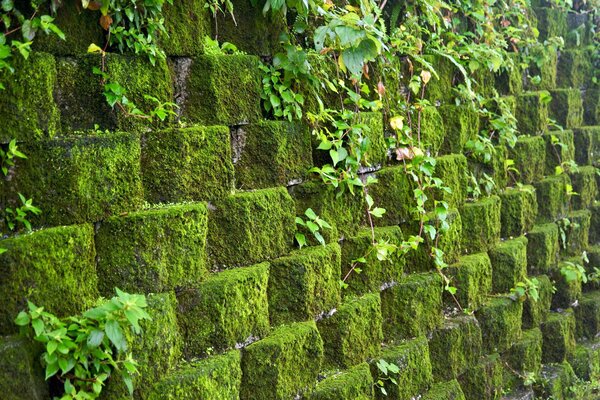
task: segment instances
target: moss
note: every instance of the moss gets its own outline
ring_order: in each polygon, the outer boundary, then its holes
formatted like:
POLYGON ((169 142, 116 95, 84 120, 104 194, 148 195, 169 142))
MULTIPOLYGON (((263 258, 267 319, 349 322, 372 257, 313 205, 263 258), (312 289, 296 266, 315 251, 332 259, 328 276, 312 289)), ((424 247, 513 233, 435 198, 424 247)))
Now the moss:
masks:
POLYGON ((529 372, 536 376, 540 373, 542 358, 542 341, 543 343, 542 332, 537 328, 523 331, 523 338, 514 344, 501 356, 508 366, 504 374, 505 382, 509 382, 509 386, 516 386, 522 384, 522 376, 529 372))
POLYGON ((595 200, 598 196, 598 189, 596 180, 597 178, 597 169, 593 166, 584 166, 571 173, 570 174, 573 189, 577 194, 572 197, 571 203, 575 209, 589 208, 593 205, 595 200))
POLYGON ((537 135, 545 132, 547 128, 548 110, 548 105, 542 101, 541 92, 530 92, 516 96, 517 102, 516 109, 517 127, 522 134, 529 135, 537 135))
POLYGON ((458 379, 466 399, 471 400, 478 400, 483 399, 488 400, 492 400, 500 399, 503 392, 502 388, 503 384, 503 364, 498 354, 492 354, 484 358, 476 365, 472 367, 459 377, 458 379))
POLYGON ((591 339, 595 338, 600 330, 600 291, 593 291, 583 294, 580 300, 578 307, 574 307, 574 311, 576 319, 576 336, 579 338, 583 337, 586 338, 591 339))
POLYGON ((311 141, 311 135, 305 124, 280 121, 264 121, 259 123, 238 127, 234 132, 233 140, 236 186, 242 188, 262 188, 288 184, 302 180, 312 166, 311 141))
POLYGON ((374 384, 369 367, 368 363, 361 363, 349 369, 328 377, 317 384, 315 389, 308 398, 311 400, 368 400, 373 399, 374 391, 374 384))
POLYGON ((34 226, 68 224, 97 221, 114 214, 132 211, 140 207, 143 199, 139 162, 140 154, 140 142, 138 136, 118 133, 114 134, 59 138, 36 143, 19 148, 29 157, 24 160, 20 160, 14 170, 13 180, 3 180, 0 192, 0 206, 19 206, 17 193, 22 193, 29 198, 32 197, 35 205, 42 209, 42 215, 30 219, 34 226))
MULTIPOLYGON (((589 237, 588 239, 590 244, 600 244, 600 203, 596 202, 590 209, 591 214, 590 218, 590 222, 589 237)), ((600 264, 599 267, 600 269, 600 264)))
POLYGON ((589 126, 596 125, 600 124, 600 89, 592 88, 588 88, 583 95, 584 117, 584 123, 589 126))
MULTIPOLYGON (((377 259, 376 251, 373 251, 372 238, 372 232, 370 228, 362 228, 356 236, 344 239, 342 243, 341 263, 342 269, 342 278, 351 272, 346 282, 349 285, 344 292, 348 294, 362 294, 374 291, 378 291, 383 284, 388 284, 394 282, 398 282, 401 278, 405 264, 404 258, 400 251, 393 252, 387 261, 383 262, 377 259), (357 264, 362 272, 350 271, 354 260, 365 256, 366 263, 357 264)), ((380 227, 374 229, 375 241, 386 241, 393 245, 400 246, 404 237, 399 227, 395 226, 389 227, 380 227)))
POLYGON ((434 65, 437 76, 433 76, 426 87, 425 94, 425 98, 433 102, 444 104, 452 104, 454 97, 452 89, 455 85, 456 76, 460 74, 453 63, 448 59, 442 56, 432 55, 428 55, 423 58, 431 64, 434 65))
POLYGON ((510 61, 513 65, 512 68, 504 69, 495 74, 495 86, 500 93, 506 95, 515 95, 519 94, 523 91, 524 71, 519 62, 519 58, 517 54, 509 54, 510 61))
POLYGON ((4 123, 0 139, 2 143, 8 142, 14 138, 20 141, 32 141, 44 137, 53 137, 60 128, 60 115, 53 96, 54 85, 57 81, 55 58, 49 54, 38 52, 32 52, 27 60, 17 56, 13 64, 16 72, 2 77, 2 81, 5 87, 0 98, 0 117, 4 123))
MULTIPOLYGON (((552 276, 553 280, 555 283, 555 292, 552 299, 552 308, 565 308, 569 307, 578 300, 582 292, 582 284, 579 280, 567 281, 565 277, 560 271, 564 266, 564 262, 559 262, 558 267, 553 271, 552 276)), ((580 257, 574 257, 573 259, 565 260, 573 263, 581 263, 580 257)))
POLYGON ((179 104, 182 118, 188 121, 209 125, 221 124, 229 126, 258 121, 261 116, 260 104, 261 82, 261 74, 259 68, 259 61, 257 57, 242 55, 219 55, 215 56, 198 56, 192 60, 183 90, 185 95, 179 104))
POLYGON ((570 223, 566 233, 566 247, 560 250, 566 255, 573 256, 580 256, 583 250, 587 248, 589 241, 589 233, 591 221, 591 213, 589 210, 571 211, 567 216, 570 223))
POLYGON ((451 189, 451 193, 439 190, 435 195, 436 199, 440 201, 446 201, 451 208, 458 207, 463 204, 467 195, 467 161, 465 156, 461 154, 452 154, 436 158, 436 162, 434 176, 441 179, 444 185, 451 189))
POLYGON ((549 116, 557 122, 561 126, 568 129, 574 128, 583 124, 583 105, 581 93, 578 89, 556 89, 551 91, 550 91, 552 98, 549 107, 549 116))
POLYGON ((523 306, 522 303, 514 301, 507 297, 492 297, 482 307, 475 311, 475 315, 481 326, 484 352, 490 353, 496 350, 503 351, 507 349, 515 342, 521 338, 521 323, 523 306))
POLYGON ((425 106, 421 113, 420 136, 423 146, 433 154, 437 154, 440 150, 443 144, 446 132, 442 118, 436 107, 430 106, 425 106))
POLYGON ((518 180, 525 184, 531 184, 542 179, 545 173, 546 153, 545 149, 546 145, 544 139, 538 136, 520 136, 514 147, 508 150, 509 158, 513 160, 515 169, 519 171, 518 176, 518 180))
POLYGON ((445 320, 443 325, 432 333, 429 339, 430 358, 434 377, 436 381, 449 380, 457 377, 464 372, 467 368, 476 364, 481 356, 482 340, 481 330, 477 321, 473 316, 461 316, 445 320))
POLYGON ((41 350, 27 340, 17 336, 0 336, 0 389, 5 400, 11 400, 34 399, 45 400, 50 398, 47 385, 44 379, 44 373, 41 364, 38 360, 40 351, 41 350))
POLYGON ((575 318, 571 308, 562 312, 551 312, 546 321, 540 325, 543 337, 543 352, 542 361, 545 363, 560 362, 571 357, 574 353, 576 343, 575 340, 575 318))
POLYGON ((497 196, 491 196, 472 203, 465 203, 460 211, 462 222, 462 245, 466 252, 471 253, 485 251, 492 247, 500 237, 501 225, 501 199, 497 196))
POLYGON ((528 241, 527 252, 528 268, 531 273, 548 273, 557 263, 559 252, 559 233, 558 226, 552 222, 548 224, 536 225, 528 232, 527 237, 528 241))
POLYGON ((165 3, 163 6, 162 14, 167 35, 162 36, 159 41, 161 47, 168 56, 192 56, 201 54, 204 49, 204 37, 207 36, 211 37, 212 25, 211 17, 208 8, 205 7, 205 2, 201 0, 185 0, 183 1, 173 2, 173 4, 165 3))
POLYGON ((501 213, 501 234, 504 238, 521 235, 529 231, 533 227, 537 214, 537 203, 535 189, 533 186, 521 186, 517 188, 507 188, 500 196, 502 202, 501 213))
POLYGON ((218 266, 225 266, 246 265, 268 259, 272 259, 288 252, 292 244, 294 229, 293 201, 284 188, 275 188, 248 192, 243 192, 231 195, 214 203, 214 210, 210 211, 208 237, 209 255, 214 264, 218 266))
POLYGON ((479 131, 479 118, 476 111, 473 107, 466 105, 459 106, 451 105, 445 105, 438 108, 440 114, 442 118, 446 132, 443 144, 441 150, 445 153, 462 153, 465 145, 469 140, 474 139, 479 131))
POLYGON ((573 358, 570 362, 578 378, 584 381, 597 381, 598 377, 600 377, 600 344, 597 339, 593 341, 577 344, 573 358))
POLYGON ((533 300, 529 295, 523 304, 523 310, 522 327, 525 329, 530 329, 539 326, 544 321, 545 321, 550 310, 554 289, 555 291, 553 284, 548 276, 544 275, 538 275, 533 278, 538 279, 538 293, 539 297, 537 301, 533 300))
POLYGON ((8 250, 0 256, 0 291, 2 300, 0 302, 0 334, 11 333, 17 331, 17 326, 12 323, 18 312, 25 308, 28 300, 59 316, 75 315, 83 311, 93 304, 97 296, 94 239, 92 225, 75 225, 74 226, 50 228, 0 241, 0 247, 8 250))
POLYGON ((229 128, 222 126, 202 127, 198 126, 188 128, 153 131, 145 135, 142 144, 142 156, 141 160, 142 176, 146 200, 152 203, 189 201, 194 200, 212 200, 226 196, 232 190, 234 176, 233 169, 229 128))
MULTIPOLYGON (((376 398, 380 399, 391 398, 402 400, 408 400, 415 397, 429 388, 433 382, 433 378, 429 354, 429 349, 427 340, 424 336, 422 336, 403 342, 395 346, 388 347, 383 349, 378 358, 394 364, 398 366, 400 370, 397 375, 391 375, 397 382, 396 386, 389 381, 385 381, 384 386, 388 396, 383 395, 380 391, 376 391, 376 398)), ((376 359, 371 364, 371 374, 375 377, 379 377, 380 373, 376 365, 376 359)))
POLYGON ((532 90, 550 90, 556 87, 557 68, 558 58, 558 51, 552 48, 543 46, 537 47, 534 46, 531 50, 531 56, 539 62, 539 66, 535 61, 531 63, 527 71, 528 79, 526 86, 527 89, 532 90), (541 78, 539 82, 533 83, 530 77, 534 77, 537 76, 541 78))
POLYGON ((519 282, 523 282, 527 275, 527 241, 526 237, 522 236, 518 238, 501 242, 488 251, 492 266, 492 288, 494 293, 507 293, 519 282))
POLYGON ((600 127, 596 126, 588 126, 574 129, 575 162, 576 161, 578 165, 600 165, 600 161, 598 159, 598 154, 600 154, 600 127))
POLYGON ((210 354, 210 349, 220 351, 235 347, 237 343, 242 343, 251 338, 261 337, 267 334, 269 330, 269 322, 267 292, 267 288, 269 276, 269 266, 266 262, 255 266, 233 269, 213 274, 205 281, 196 285, 196 287, 184 290, 178 295, 179 304, 178 319, 185 342, 184 355, 188 358, 203 356, 210 354))
MULTIPOLYGON (((483 252, 461 257, 458 262, 450 266, 447 270, 447 274, 452 280, 452 285, 456 287, 457 291, 455 297, 463 308, 476 309, 483 303, 484 297, 491 291, 492 281, 492 265, 487 253, 483 252)), ((455 306, 453 298, 446 292, 444 291, 445 303, 450 306, 455 306)))
POLYGON ((396 285, 381 292, 382 310, 384 335, 386 339, 397 339, 408 338, 429 332, 439 326, 442 321, 442 281, 440 276, 436 273, 412 274, 396 285))
POLYGON ((539 380, 534 387, 536 396, 547 399, 566 400, 572 399, 572 394, 571 390, 576 380, 575 374, 570 364, 566 361, 561 363, 553 363, 542 366, 539 380))
POLYGON ((465 396, 457 380, 451 380, 447 382, 442 382, 434 384, 428 392, 421 397, 422 400, 465 400, 465 396))
POLYGON ((536 193, 538 205, 538 222, 551 222, 556 220, 565 215, 570 196, 568 194, 566 188, 571 182, 567 174, 560 174, 562 175, 548 177, 538 182, 534 183, 536 189, 536 193))
POLYGON ((565 37, 567 33, 567 21, 566 14, 561 10, 557 8, 542 7, 533 9, 538 20, 539 39, 543 42, 545 40, 557 36, 565 37))
POLYGON ((359 298, 347 298, 337 309, 335 313, 320 320, 317 325, 324 343, 325 353, 325 362, 330 365, 346 368, 376 356, 379 352, 383 337, 382 330, 381 303, 379 293, 372 293, 359 298))
POLYGON ((238 398, 242 376, 240 350, 234 350, 225 354, 212 357, 185 365, 165 377, 154 385, 152 392, 148 400, 189 400, 201 398, 212 399, 225 399, 238 398))
POLYGON ((244 349, 242 360, 242 383, 240 395, 240 399, 288 399, 293 397, 298 393, 309 392, 315 385, 323 355, 323 344, 316 327, 315 323, 311 321, 283 326, 274 331, 269 337, 254 343, 244 349))
POLYGON ((414 184, 411 179, 402 166, 384 168, 377 172, 376 176, 379 182, 368 189, 369 193, 373 198, 377 205, 386 209, 386 212, 382 218, 375 219, 375 223, 380 226, 395 225, 409 221, 412 219, 411 209, 416 205, 413 194, 413 188, 414 184))
POLYGON ((384 133, 383 120, 383 114, 380 112, 361 112, 358 116, 358 122, 369 127, 369 130, 365 131, 364 134, 368 140, 369 145, 365 155, 365 162, 372 166, 381 166, 387 161, 387 153, 388 147, 384 133))
POLYGON ((553 131, 543 136, 546 142, 546 174, 551 176, 556 174, 556 167, 562 165, 560 164, 574 159, 574 140, 573 131, 569 130, 564 131, 553 131), (552 143, 558 141, 557 145, 552 143))
POLYGON ((274 260, 271 264, 268 291, 270 318, 274 325, 300 320, 315 319, 319 314, 328 312, 339 304, 341 295, 339 282, 341 274, 340 265, 341 250, 337 243, 333 243, 326 246, 313 246, 294 251, 290 255, 274 260))
POLYGON ((557 86, 565 88, 581 88, 587 85, 593 75, 590 53, 582 49, 576 49, 574 50, 565 50, 561 52, 558 60, 557 71, 557 86))

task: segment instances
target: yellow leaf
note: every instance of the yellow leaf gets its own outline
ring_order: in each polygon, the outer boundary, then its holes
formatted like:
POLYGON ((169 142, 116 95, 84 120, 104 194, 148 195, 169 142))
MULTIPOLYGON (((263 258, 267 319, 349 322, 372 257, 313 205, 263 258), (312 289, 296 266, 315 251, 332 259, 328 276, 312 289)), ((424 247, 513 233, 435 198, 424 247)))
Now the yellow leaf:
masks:
POLYGON ((90 44, 87 50, 88 53, 101 53, 104 51, 99 46, 94 43, 90 44))
POLYGON ((392 129, 397 130, 401 130, 403 127, 403 117, 401 116, 394 116, 396 117, 392 117, 389 122, 392 129))
POLYGON ((420 75, 422 80, 425 85, 428 83, 431 78, 431 74, 429 71, 425 70, 423 70, 420 75))

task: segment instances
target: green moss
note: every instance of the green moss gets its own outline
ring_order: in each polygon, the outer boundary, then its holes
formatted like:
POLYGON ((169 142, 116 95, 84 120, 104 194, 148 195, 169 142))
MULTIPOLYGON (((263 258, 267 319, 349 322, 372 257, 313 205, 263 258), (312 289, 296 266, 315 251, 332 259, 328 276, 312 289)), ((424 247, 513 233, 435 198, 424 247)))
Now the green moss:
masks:
POLYGON ((575 373, 579 379, 586 381, 597 381, 598 377, 600 377, 600 344, 597 339, 593 341, 577 344, 573 358, 570 363, 573 367, 575 373))
POLYGON ((510 62, 514 65, 507 70, 500 70, 495 76, 495 85, 494 85, 501 94, 512 95, 520 94, 523 90, 524 71, 520 64, 518 55, 509 53, 510 62))
POLYGON ((313 246, 294 251, 290 255, 271 261, 268 292, 270 318, 274 325, 300 320, 315 319, 319 314, 328 312, 339 304, 341 295, 339 282, 341 274, 340 265, 341 250, 337 243, 332 243, 326 246, 313 246))
POLYGON ((575 209, 589 208, 593 205, 595 200, 598 196, 598 189, 596 180, 597 178, 597 169, 593 166, 584 166, 571 173, 570 174, 573 189, 577 194, 571 198, 571 203, 575 209))
POLYGON ((492 196, 470 203, 465 203, 460 211, 462 222, 462 246, 466 252, 471 253, 485 251, 492 247, 500 237, 501 225, 501 199, 497 196, 492 196))
POLYGON ((455 84, 455 76, 459 75, 460 73, 452 62, 448 59, 442 56, 428 55, 423 58, 428 62, 435 66, 435 70, 438 76, 433 76, 427 85, 425 92, 425 98, 433 102, 439 102, 442 104, 453 104, 454 95, 452 89, 455 84))
POLYGON ((565 50, 560 53, 557 68, 557 86, 565 88, 581 88, 587 85, 593 75, 590 53, 582 49, 577 49, 575 50, 565 50))
POLYGON ((593 291, 583 294, 580 300, 578 307, 574 307, 574 311, 576 319, 576 336, 579 338, 584 337, 590 339, 594 339, 600 330, 600 291, 593 291))
POLYGON ((527 253, 528 268, 531 273, 548 273, 557 263, 559 252, 559 233, 558 226, 552 222, 547 224, 536 225, 528 232, 527 237, 528 240, 527 253))
POLYGON ((440 178, 443 182, 443 184, 451 189, 451 193, 444 191, 438 191, 435 195, 436 199, 440 201, 446 201, 451 208, 459 207, 464 202, 467 195, 467 161, 465 156, 461 154, 452 154, 436 158, 436 162, 434 176, 440 178))
POLYGON ((234 131, 233 140, 236 186, 242 188, 262 188, 288 184, 302 180, 312 166, 311 141, 311 135, 305 124, 280 121, 265 121, 257 123, 239 127, 234 131))
POLYGON ((575 341, 575 318, 571 308, 562 312, 551 312, 546 321, 540 325, 543 337, 543 353, 542 360, 544 363, 559 362, 569 358, 574 354, 576 342, 575 341))
POLYGON ((442 118, 436 107, 432 106, 425 106, 421 113, 420 136, 424 147, 430 150, 432 154, 437 154, 440 150, 443 144, 446 132, 442 118))
POLYGON ((481 399, 492 400, 500 399, 503 393, 503 364, 499 354, 492 354, 484 358, 476 365, 472 367, 459 377, 458 379, 466 399, 472 400, 481 399))
POLYGON ((516 110, 517 125, 520 132, 526 135, 537 135, 545 132, 547 128, 548 109, 548 105, 542 101, 541 92, 530 92, 516 96, 517 101, 516 110))
POLYGON ((181 116, 187 121, 210 125, 220 124, 229 126, 258 121, 261 116, 260 102, 261 84, 261 73, 258 67, 260 62, 257 57, 242 55, 221 55, 216 56, 199 56, 193 59, 187 71, 187 78, 183 89, 185 96, 180 100, 181 116))
POLYGON ((566 247, 560 250, 565 254, 571 256, 580 256, 583 250, 587 248, 589 241, 589 233, 591 222, 591 213, 589 210, 571 211, 567 216, 570 223, 566 233, 566 247))
POLYGON ((538 293, 539 297, 537 301, 533 300, 529 295, 523 303, 523 310, 522 327, 525 329, 529 329, 537 327, 544 321, 545 321, 549 312, 553 296, 554 288, 553 284, 548 276, 544 275, 538 275, 534 277, 538 280, 538 293))
POLYGON ((570 364, 566 361, 561 363, 553 363, 542 366, 539 380, 534 387, 536 396, 546 399, 569 400, 573 398, 571 389, 576 381, 576 376, 570 364))
POLYGON ((373 399, 374 391, 374 385, 368 363, 361 363, 347 370, 328 377, 317 384, 315 389, 308 398, 311 400, 368 400, 373 399))
POLYGON ((330 365, 346 368, 376 356, 379 352, 383 337, 382 330, 381 303, 379 293, 372 293, 359 298, 348 298, 339 306, 334 314, 330 316, 326 316, 317 323, 318 328, 324 343, 325 353, 325 362, 330 365))
POLYGON ((33 197, 35 205, 42 209, 41 216, 30 219, 35 226, 68 224, 98 221, 112 214, 132 211, 140 207, 143 199, 143 193, 140 176, 140 139, 134 135, 117 133, 117 134, 59 138, 36 143, 19 148, 29 157, 24 160, 20 160, 15 168, 13 179, 2 181, 0 196, 0 206, 21 206, 17 193, 22 193, 28 198, 33 197))
POLYGON ((539 38, 542 42, 545 40, 555 36, 565 37, 568 31, 566 14, 561 10, 557 8, 542 7, 533 9, 538 20, 538 24, 537 26, 540 33, 539 38))
POLYGON ((242 360, 242 382, 240 398, 245 399, 289 399, 297 394, 310 391, 315 385, 323 355, 323 344, 316 327, 315 323, 311 321, 283 326, 274 331, 269 337, 254 343, 244 349, 242 360))
POLYGON ((553 131, 543 136, 546 142, 546 174, 551 176, 556 174, 556 167, 562 165, 560 164, 574 159, 575 156, 574 151, 575 148, 574 143, 574 136, 573 131, 569 130, 563 131, 553 131), (558 141, 557 145, 552 143, 558 141))
POLYGON ((562 174, 557 176, 551 176, 533 184, 536 189, 536 193, 538 205, 538 222, 551 222, 556 220, 565 215, 570 196, 568 194, 566 188, 571 182, 567 174, 562 174))
POLYGON ((560 125, 565 128, 570 129, 582 125, 583 121, 583 106, 582 97, 579 89, 556 89, 551 91, 552 100, 549 106, 549 116, 553 119, 560 125))
POLYGON ((465 400, 465 396, 457 380, 451 380, 447 382, 442 382, 434 384, 428 392, 421 397, 422 400, 465 400))
POLYGON ((216 266, 225 266, 246 265, 268 259, 272 259, 288 252, 291 248, 294 231, 294 222, 293 201, 284 188, 274 188, 248 192, 242 192, 229 196, 214 203, 214 210, 210 211, 209 220, 208 242, 210 258, 216 266))
POLYGON ((545 172, 546 154, 545 150, 546 146, 544 139, 538 136, 520 136, 514 147, 508 150, 509 158, 513 160, 515 169, 519 171, 518 180, 525 184, 531 184, 542 179, 545 172))
POLYGON ((154 385, 152 392, 148 400, 191 400, 200 398, 213 399, 227 399, 238 398, 242 376, 240 350, 234 350, 225 354, 212 357, 185 365, 165 377, 154 385))
MULTIPOLYGON (((455 297, 463 308, 475 309, 479 307, 483 302, 484 297, 491 291, 492 281, 492 265, 487 253, 483 252, 461 257, 458 262, 450 266, 447 270, 447 276, 451 277, 453 286, 457 288, 455 297)), ((454 299, 446 292, 444 292, 445 303, 450 306, 455 306, 454 299)))
POLYGON ((543 340, 541 331, 537 328, 523 331, 523 337, 507 350, 502 356, 503 360, 507 363, 508 367, 505 371, 504 376, 505 382, 514 387, 522 383, 522 376, 528 373, 533 373, 536 377, 540 372, 542 357, 542 344, 543 340))
POLYGON ((269 276, 269 266, 266 262, 255 266, 233 269, 213 274, 205 281, 192 288, 184 290, 179 294, 179 322, 185 341, 184 355, 188 358, 192 358, 206 355, 210 349, 220 351, 235 347, 237 343, 241 343, 252 337, 261 337, 267 334, 269 330, 269 322, 267 292, 267 288, 269 276))
POLYGON ((529 231, 533 227, 537 214, 537 203, 535 189, 533 186, 521 186, 517 188, 507 188, 500 196, 502 202, 501 211, 501 234, 504 238, 521 235, 529 231))
POLYGON ((413 194, 413 188, 414 184, 409 176, 405 171, 403 166, 385 168, 377 172, 376 176, 379 182, 368 189, 369 193, 373 198, 377 206, 385 208, 386 212, 383 217, 373 220, 377 225, 382 226, 395 225, 406 222, 411 220, 411 210, 416 204, 413 194))
MULTIPOLYGON (((378 260, 372 244, 372 232, 370 228, 362 228, 355 237, 345 238, 342 244, 341 264, 342 268, 342 277, 346 276, 352 267, 353 261, 367 255, 365 258, 366 262, 357 265, 362 271, 359 273, 355 271, 351 272, 346 282, 349 285, 344 292, 344 294, 362 294, 374 291, 378 291, 383 284, 387 284, 393 282, 398 282, 401 278, 405 264, 404 258, 399 251, 392 253, 387 261, 383 262, 378 260)), ((379 227, 374 229, 375 241, 386 241, 393 245, 400 246, 404 237, 399 227, 395 226, 389 227, 379 227)))
POLYGON ((74 225, 74 226, 50 228, 0 241, 0 247, 8 250, 0 256, 0 291, 2 299, 0 303, 0 334, 16 332, 18 327, 12 323, 18 312, 25 308, 27 299, 50 312, 63 316, 78 314, 92 305, 97 297, 94 240, 92 225, 74 225))
POLYGON ((40 349, 35 345, 23 338, 16 336, 0 336, 0 388, 4 400, 39 399, 49 399, 48 387, 44 379, 44 373, 39 358, 40 349))
POLYGON ((445 105, 438 108, 440 114, 442 118, 446 132, 445 138, 441 150, 445 153, 462 153, 466 142, 475 138, 479 130, 479 118, 475 109, 468 105, 457 106, 453 105, 445 105))
POLYGON ((408 338, 429 332, 439 326, 442 321, 442 281, 440 276, 436 273, 411 274, 396 285, 381 292, 383 327, 385 339, 397 339, 408 338))
POLYGON ((365 162, 372 166, 381 166, 387 161, 387 153, 388 147, 384 133, 383 120, 383 114, 380 112, 362 112, 358 114, 358 122, 369 127, 369 130, 363 132, 368 139, 369 146, 365 155, 366 157, 365 162))
POLYGON ((57 81, 55 58, 49 54, 38 52, 32 52, 27 60, 16 56, 13 65, 16 71, 14 74, 7 74, 1 78, 5 87, 0 98, 0 117, 3 122, 3 128, 0 137, 0 142, 8 142, 12 139, 32 141, 44 137, 53 137, 59 129, 60 121, 60 115, 53 96, 54 85, 57 81))
POLYGON ((588 88, 583 95, 584 115, 584 121, 585 125, 596 125, 600 124, 600 90, 595 88, 588 88))
POLYGON ((229 128, 222 126, 203 127, 198 126, 188 128, 153 131, 145 135, 142 144, 142 156, 141 160, 142 176, 146 200, 152 203, 188 201, 193 200, 212 200, 226 196, 232 190, 234 176, 233 169, 229 128))
POLYGON ((474 313, 481 327, 482 333, 484 351, 490 353, 496 350, 503 351, 507 349, 515 342, 521 338, 521 323, 523 306, 521 302, 513 301, 507 297, 492 297, 482 307, 474 313))
POLYGON ((523 236, 515 239, 504 241, 499 243, 488 251, 492 266, 492 288, 494 293, 508 293, 510 289, 515 287, 518 282, 523 282, 527 275, 527 238, 523 236))
MULTIPOLYGON (((433 378, 429 354, 429 349, 427 340, 423 335, 395 346, 384 348, 378 358, 394 364, 398 366, 400 370, 398 374, 392 377, 397 381, 397 386, 389 381, 385 381, 384 387, 388 395, 388 397, 376 390, 376 398, 381 399, 392 398, 402 400, 409 400, 415 397, 429 388, 433 382, 433 378)), ((376 359, 371 364, 371 374, 375 377, 379 377, 380 373, 376 365, 376 359)))
POLYGON ((168 56, 192 56, 202 54, 204 45, 204 36, 212 37, 212 23, 210 13, 203 0, 184 0, 175 2, 173 4, 165 3, 163 6, 162 15, 167 35, 163 35, 160 39, 160 46, 168 56))
POLYGON ((584 127, 574 129, 575 160, 578 165, 600 165, 597 155, 600 154, 600 127, 596 126, 586 126, 584 127))
MULTIPOLYGON (((558 267, 553 271, 552 276, 555 283, 555 292, 553 296, 552 303, 552 308, 566 308, 571 306, 581 296, 582 290, 582 284, 579 280, 567 281, 564 275, 559 271, 565 266, 564 262, 559 262, 558 267)), ((573 259, 565 260, 573 263, 580 264, 581 262, 580 257, 574 257, 573 259)))
POLYGON ((178 287, 191 285, 202 280, 207 272, 206 247, 207 221, 207 209, 203 203, 178 206, 170 206, 165 208, 131 213, 122 217, 112 217, 100 223, 96 233, 97 266, 100 292, 105 296, 110 297, 115 286, 127 291, 161 292, 178 287))
POLYGON ((430 358, 434 377, 436 381, 449 380, 457 377, 464 372, 467 368, 476 364, 481 356, 482 340, 481 330, 477 321, 473 316, 461 316, 445 320, 443 325, 439 328, 433 331, 429 340, 430 358))

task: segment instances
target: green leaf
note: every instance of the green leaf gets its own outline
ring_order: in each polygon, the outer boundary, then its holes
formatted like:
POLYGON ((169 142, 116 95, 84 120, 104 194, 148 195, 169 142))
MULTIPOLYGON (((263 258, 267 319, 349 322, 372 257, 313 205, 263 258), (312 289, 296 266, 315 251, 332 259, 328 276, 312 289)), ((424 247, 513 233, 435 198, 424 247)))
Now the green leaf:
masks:
POLYGON ((25 326, 29 324, 31 320, 29 316, 30 315, 23 311, 21 311, 18 315, 15 320, 15 324, 19 326, 25 326))
POLYGON ((309 208, 305 210, 305 215, 312 220, 314 220, 318 218, 317 214, 311 209, 313 208, 309 208))
POLYGON ((306 238, 304 234, 298 232, 295 234, 295 238, 300 248, 301 248, 306 245, 307 245, 306 238))
POLYGON ((126 351, 127 347, 127 343, 124 336, 121 328, 119 324, 116 320, 110 320, 106 322, 105 328, 105 332, 107 336, 117 350, 121 352, 126 351))
POLYGON ((87 345, 92 348, 98 347, 102 342, 104 338, 104 332, 101 330, 95 329, 90 332, 90 333, 87 339, 87 345))

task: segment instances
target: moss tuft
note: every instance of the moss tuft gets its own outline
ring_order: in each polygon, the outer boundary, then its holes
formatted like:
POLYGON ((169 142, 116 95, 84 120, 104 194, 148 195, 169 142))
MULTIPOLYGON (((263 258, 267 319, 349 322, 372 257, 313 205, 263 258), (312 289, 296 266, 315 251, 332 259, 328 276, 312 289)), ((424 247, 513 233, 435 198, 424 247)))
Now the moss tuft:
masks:
POLYGON ((445 153, 462 153, 465 145, 469 140, 474 139, 479 131, 479 118, 475 109, 468 105, 459 106, 451 105, 445 105, 438 108, 443 121, 446 132, 445 138, 441 150, 445 153))
POLYGON ((546 153, 546 145, 544 139, 538 136, 520 136, 514 147, 508 150, 509 158, 513 160, 515 169, 519 171, 518 176, 518 180, 525 184, 531 184, 542 179, 545 173, 546 153))
POLYGON ((528 243, 527 248, 527 256, 528 268, 530 273, 548 273, 557 263, 559 252, 559 233, 558 226, 552 222, 548 224, 536 225, 527 234, 528 243))
POLYGON ((416 204, 413 194, 413 188, 414 184, 409 176, 405 171, 403 166, 384 168, 376 173, 378 183, 369 188, 369 193, 373 198, 377 206, 385 208, 386 212, 382 218, 375 219, 374 223, 380 226, 396 225, 407 222, 412 220, 411 210, 416 204))
POLYGON ((508 293, 519 282, 523 282, 527 275, 527 240, 524 236, 514 239, 505 241, 498 244, 488 252, 492 266, 492 288, 495 293, 508 293))
POLYGON ((507 188, 500 196, 502 202, 501 213, 501 235, 505 238, 522 235, 527 232, 533 227, 537 214, 537 200, 534 186, 521 186, 517 188, 507 188))
MULTIPOLYGON (((452 285, 456 287, 457 291, 455 297, 463 308, 476 309, 482 304, 486 295, 490 293, 492 286, 492 267, 490 259, 487 253, 483 252, 461 257, 458 262, 450 266, 447 271, 447 275, 452 279, 452 285)), ((446 292, 444 292, 445 302, 448 306, 455 306, 453 298, 446 292)))
POLYGON ((501 356, 508 366, 504 374, 505 381, 512 387, 522 384, 522 376, 528 373, 532 373, 535 377, 540 372, 542 357, 542 332, 537 328, 523 331, 523 338, 514 344, 501 356))
POLYGON ((522 303, 512 300, 507 297, 492 297, 485 304, 474 313, 481 327, 482 333, 484 351, 490 353, 496 350, 503 351, 507 349, 515 342, 521 338, 521 323, 523 306, 522 303))
POLYGON ((328 377, 317 384, 315 389, 308 398, 311 400, 369 400, 373 399, 374 391, 374 384, 369 367, 368 363, 361 363, 349 369, 328 377))
POLYGON ((545 132, 547 128, 548 110, 548 105, 542 101, 541 92, 530 92, 516 96, 517 102, 516 111, 517 125, 520 132, 526 135, 538 135, 545 132))
POLYGON ((203 0, 180 0, 172 4, 164 3, 162 13, 165 21, 164 24, 167 35, 160 38, 160 46, 168 56, 192 56, 201 54, 203 51, 205 35, 211 37, 212 25, 210 13, 203 0))
POLYGON ((465 396, 457 380, 450 380, 450 381, 437 383, 432 386, 430 390, 421 397, 419 397, 423 400, 465 400, 465 396))
POLYGON ((467 400, 495 400, 501 398, 503 391, 503 364, 498 354, 492 354, 484 358, 476 365, 470 368, 458 378, 459 382, 467 400))
POLYGON ((497 196, 491 196, 472 203, 465 203, 460 211, 462 222, 462 245, 466 253, 472 253, 485 251, 492 247, 500 237, 501 225, 501 199, 497 196))
POLYGON ((568 175, 562 173, 561 175, 548 177, 538 182, 534 183, 536 189, 536 193, 538 205, 538 222, 551 222, 565 215, 570 196, 568 194, 566 189, 570 182, 568 175))
POLYGON ((432 106, 425 106, 421 113, 420 136, 424 147, 430 150, 431 154, 437 154, 442 147, 446 133, 446 132, 442 118, 436 107, 432 106))
POLYGON ((573 358, 570 362, 578 378, 584 381, 597 381, 600 376, 600 344, 597 339, 590 342, 586 342, 576 345, 575 354, 573 358))
POLYGON ((546 321, 542 323, 540 327, 543 337, 543 353, 542 360, 544 363, 559 362, 569 358, 574 354, 576 342, 575 341, 575 318, 571 308, 562 312, 551 312, 546 321))
POLYGON ((4 400, 21 400, 26 399, 45 400, 50 398, 47 385, 44 379, 44 372, 42 367, 38 360, 41 349, 31 343, 26 339, 16 336, 0 336, 0 389, 4 400))

